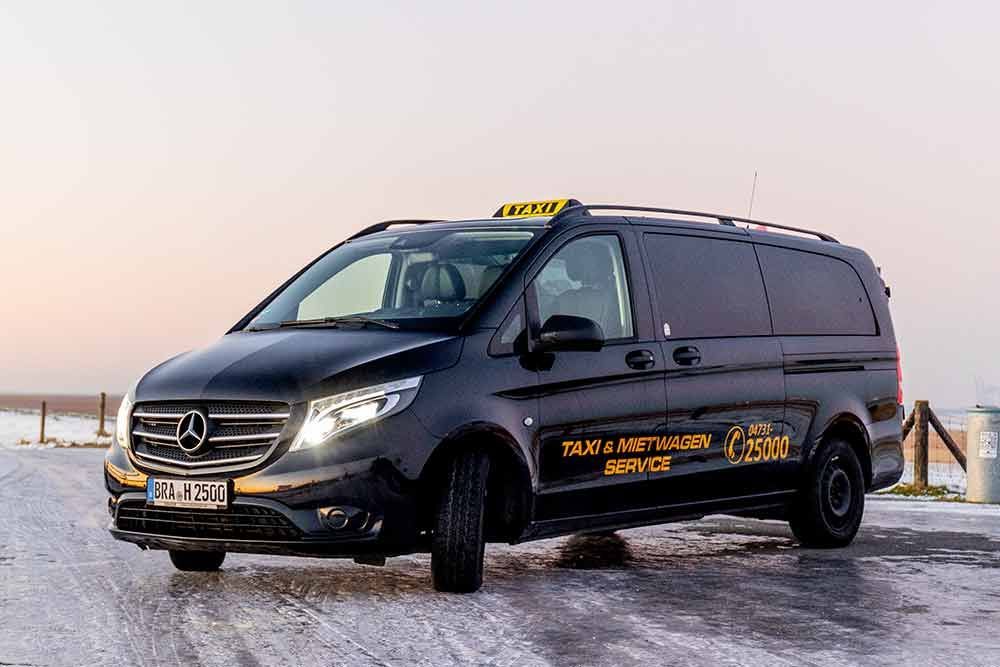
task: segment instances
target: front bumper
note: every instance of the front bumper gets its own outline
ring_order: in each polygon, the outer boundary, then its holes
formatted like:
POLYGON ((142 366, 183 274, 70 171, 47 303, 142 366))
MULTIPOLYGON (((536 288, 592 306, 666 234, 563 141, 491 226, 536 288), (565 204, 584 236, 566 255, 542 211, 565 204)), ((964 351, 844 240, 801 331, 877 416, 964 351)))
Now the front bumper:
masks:
MULTIPOLYGON (((220 514, 201 514, 186 510, 165 512, 176 524, 169 527, 163 519, 135 519, 134 514, 150 515, 143 494, 129 493, 123 495, 112 508, 113 518, 109 531, 115 539, 133 543, 144 549, 217 551, 322 557, 355 557, 367 555, 389 556, 413 552, 417 546, 417 539, 388 541, 383 531, 384 519, 368 518, 358 526, 340 531, 332 531, 316 524, 316 513, 305 510, 291 510, 279 503, 256 499, 236 498, 227 511, 238 512, 254 508, 266 508, 280 515, 286 523, 280 540, 261 536, 259 529, 252 535, 240 533, 243 528, 219 522, 220 514), (212 537, 170 533, 177 531, 182 520, 185 524, 180 533, 215 533, 212 537), (313 532, 306 532, 302 526, 313 526, 313 532)), ((164 510, 157 510, 156 516, 164 517, 164 510)))
POLYGON ((147 506, 145 488, 148 477, 178 477, 170 474, 146 473, 135 467, 124 451, 114 444, 104 462, 105 484, 109 492, 110 531, 113 537, 150 549, 201 550, 331 557, 386 556, 408 553, 427 548, 419 526, 417 480, 406 477, 403 462, 382 456, 345 461, 321 460, 317 451, 286 453, 268 466, 247 476, 232 478, 230 507, 225 510, 191 510, 147 506), (324 518, 332 510, 341 510, 348 519, 342 527, 324 518))

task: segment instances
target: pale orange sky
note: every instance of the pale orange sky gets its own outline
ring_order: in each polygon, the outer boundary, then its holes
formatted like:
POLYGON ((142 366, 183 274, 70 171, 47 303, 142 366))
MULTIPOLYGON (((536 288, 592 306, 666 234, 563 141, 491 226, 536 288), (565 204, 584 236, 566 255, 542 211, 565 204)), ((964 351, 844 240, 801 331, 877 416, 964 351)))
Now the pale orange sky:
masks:
POLYGON ((0 392, 122 392, 144 369, 178 352, 210 342, 302 264, 364 224, 390 217, 489 216, 501 201, 558 196, 745 213, 754 169, 761 173, 754 213, 765 219, 818 228, 869 251, 893 288, 892 310, 903 350, 907 403, 918 397, 955 408, 976 401, 975 378, 1000 386, 1000 228, 995 211, 1000 149, 1000 45, 995 38, 1000 11, 991 3, 655 3, 506 3, 501 7, 453 3, 100 3, 6 2, 0 8, 0 278, 0 392))

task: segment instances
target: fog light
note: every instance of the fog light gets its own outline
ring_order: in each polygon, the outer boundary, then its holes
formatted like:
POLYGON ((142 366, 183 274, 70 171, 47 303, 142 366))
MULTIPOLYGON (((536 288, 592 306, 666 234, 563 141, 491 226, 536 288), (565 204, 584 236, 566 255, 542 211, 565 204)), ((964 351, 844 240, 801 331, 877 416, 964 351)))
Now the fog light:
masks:
POLYGON ((340 531, 347 530, 360 531, 366 529, 370 519, 370 515, 367 511, 357 507, 344 505, 316 509, 318 517, 324 528, 328 530, 340 531))
POLYGON ((349 516, 343 509, 337 508, 327 508, 321 515, 324 523, 329 529, 336 530, 341 530, 347 527, 350 520, 349 516))

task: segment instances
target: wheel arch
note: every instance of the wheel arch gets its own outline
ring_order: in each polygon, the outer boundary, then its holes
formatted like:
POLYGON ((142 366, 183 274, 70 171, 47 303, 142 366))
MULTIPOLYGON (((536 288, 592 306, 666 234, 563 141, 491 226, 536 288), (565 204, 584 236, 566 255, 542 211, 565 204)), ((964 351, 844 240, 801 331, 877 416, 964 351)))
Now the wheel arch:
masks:
MULTIPOLYGON (((819 435, 816 441, 820 446, 831 439, 839 438, 848 443, 858 458, 863 470, 866 488, 870 488, 873 480, 873 469, 869 433, 863 422, 852 413, 841 413, 832 418, 819 435)), ((814 447, 812 457, 817 453, 820 447, 814 447)))
POLYGON ((420 473, 418 491, 421 528, 429 526, 447 467, 448 462, 454 453, 468 447, 481 447, 490 458, 490 472, 487 490, 487 511, 486 520, 488 541, 516 542, 530 520, 532 504, 532 489, 531 474, 524 452, 514 437, 505 429, 494 423, 482 421, 466 424, 447 435, 434 449, 420 473))

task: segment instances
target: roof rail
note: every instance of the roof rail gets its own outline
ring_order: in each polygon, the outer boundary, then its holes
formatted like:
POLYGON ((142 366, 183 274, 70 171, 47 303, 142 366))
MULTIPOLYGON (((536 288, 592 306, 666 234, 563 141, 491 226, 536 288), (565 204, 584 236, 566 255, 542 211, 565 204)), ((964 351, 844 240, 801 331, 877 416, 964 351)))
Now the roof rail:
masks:
POLYGON ((349 237, 348 241, 351 240, 385 230, 394 225, 415 225, 441 222, 444 220, 432 219, 398 219, 380 222, 369 226, 349 237))
POLYGON ((821 240, 834 243, 839 243, 835 238, 824 233, 808 229, 721 214, 643 206, 603 204, 583 204, 565 208, 550 219, 548 225, 553 225, 558 221, 572 216, 576 214, 585 214, 593 210, 615 210, 662 213, 676 215, 682 215, 715 219, 720 224, 728 226, 735 226, 735 222, 740 222, 816 236, 821 240))

